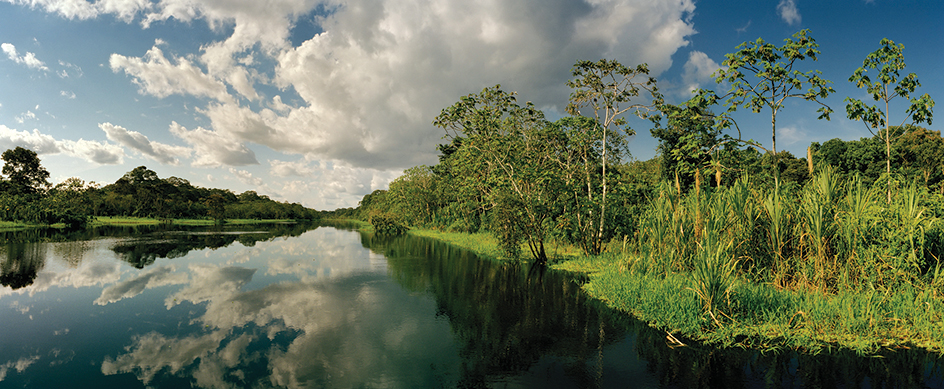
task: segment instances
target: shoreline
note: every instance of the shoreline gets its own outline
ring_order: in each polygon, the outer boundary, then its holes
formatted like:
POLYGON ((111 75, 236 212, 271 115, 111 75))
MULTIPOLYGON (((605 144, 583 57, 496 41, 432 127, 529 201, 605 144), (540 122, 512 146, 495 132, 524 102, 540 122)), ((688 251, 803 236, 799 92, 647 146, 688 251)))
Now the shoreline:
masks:
MULTIPOLYGON (((831 294, 802 290, 777 289, 770 285, 755 284, 739 279, 734 286, 728 307, 720 312, 722 317, 712 318, 701 309, 701 303, 691 288, 689 274, 674 273, 661 277, 633 270, 633 265, 638 259, 628 255, 607 253, 597 257, 585 257, 575 249, 561 247, 549 264, 550 269, 572 273, 585 279, 581 286, 588 296, 666 333, 668 341, 680 345, 691 341, 709 346, 751 348, 764 352, 788 349, 811 354, 846 348, 862 356, 875 356, 885 352, 916 349, 944 356, 944 299, 939 293, 917 292, 891 294, 878 291, 831 294)), ((435 239, 472 251, 491 260, 504 261, 515 260, 501 256, 497 239, 489 234, 452 233, 425 229, 410 229, 407 234, 435 239)), ((357 222, 359 231, 372 232, 369 222, 357 222)))

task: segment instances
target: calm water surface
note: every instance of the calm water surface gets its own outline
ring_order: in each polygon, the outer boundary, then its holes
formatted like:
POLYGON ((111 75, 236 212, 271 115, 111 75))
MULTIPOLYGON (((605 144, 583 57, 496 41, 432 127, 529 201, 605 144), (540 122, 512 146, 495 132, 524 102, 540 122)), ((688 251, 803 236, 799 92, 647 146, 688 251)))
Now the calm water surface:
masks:
POLYGON ((919 352, 888 353, 882 358, 862 358, 846 353, 804 355, 690 347, 670 349, 661 333, 585 299, 571 277, 518 265, 497 264, 434 241, 412 237, 380 238, 337 227, 282 225, 230 229, 106 228, 63 235, 41 230, 0 236, 0 387, 189 387, 212 388, 255 387, 381 387, 404 388, 481 387, 944 387, 941 359, 919 352))

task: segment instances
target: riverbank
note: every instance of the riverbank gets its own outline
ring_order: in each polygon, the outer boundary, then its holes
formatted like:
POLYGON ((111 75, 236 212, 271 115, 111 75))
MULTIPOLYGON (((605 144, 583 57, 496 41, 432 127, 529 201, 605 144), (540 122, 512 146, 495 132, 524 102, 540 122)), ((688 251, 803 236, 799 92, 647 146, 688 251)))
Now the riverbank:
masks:
MULTIPOLYGON (((687 274, 671 274, 661 277, 639 270, 638 258, 621 254, 606 254, 596 257, 583 257, 575 247, 553 246, 551 268, 581 275, 586 281, 582 287, 590 296, 666 332, 669 341, 678 344, 693 342, 722 347, 744 347, 765 350, 791 349, 813 354, 840 348, 849 349, 864 355, 873 355, 896 350, 915 348, 944 354, 944 296, 940 290, 917 290, 905 287, 895 293, 874 290, 856 293, 845 292, 830 294, 800 290, 788 290, 736 280, 726 301, 719 302, 716 314, 708 314, 695 292, 693 278, 687 274)), ((502 256, 497 239, 488 234, 469 234, 413 229, 409 234, 437 239, 497 260, 512 260, 502 256)))
MULTIPOLYGON (((164 219, 129 217, 113 217, 99 216, 101 217, 94 217, 89 226, 112 225, 153 225, 162 224, 203 226, 217 225, 217 221, 212 219, 164 219)), ((297 220, 289 219, 225 219, 223 224, 230 225, 267 224, 293 223, 297 220)))

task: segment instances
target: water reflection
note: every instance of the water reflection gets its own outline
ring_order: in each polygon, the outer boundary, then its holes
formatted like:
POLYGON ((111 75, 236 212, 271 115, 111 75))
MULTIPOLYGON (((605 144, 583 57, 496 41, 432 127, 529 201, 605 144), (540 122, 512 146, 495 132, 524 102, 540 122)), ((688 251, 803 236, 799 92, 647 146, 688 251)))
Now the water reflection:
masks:
POLYGON ((516 263, 497 264, 483 260, 464 250, 430 240, 407 237, 389 238, 365 237, 368 245, 381 252, 388 258, 391 277, 408 290, 427 292, 433 296, 437 305, 437 314, 448 319, 463 361, 459 381, 461 387, 481 387, 526 372, 547 355, 553 355, 567 362, 566 374, 577 386, 595 386, 602 379, 598 364, 604 347, 625 337, 625 327, 607 317, 608 311, 587 301, 572 278, 561 273, 538 271, 516 263))
POLYGON ((144 226, 106 226, 80 230, 66 230, 51 228, 41 228, 0 232, 0 242, 4 242, 0 249, 0 284, 14 290, 30 286, 36 281, 48 258, 53 257, 62 261, 70 268, 78 268, 86 257, 93 256, 105 241, 110 243, 110 249, 116 257, 138 269, 143 269, 154 264, 159 259, 180 258, 195 250, 214 249, 225 247, 237 242, 246 247, 252 247, 262 241, 269 241, 278 237, 296 237, 316 226, 309 223, 287 223, 262 226, 259 231, 244 231, 248 226, 215 226, 211 227, 158 225, 144 226), (53 256, 46 253, 50 247, 53 251, 53 256))
POLYGON ((185 229, 177 232, 161 228, 138 230, 136 235, 97 237, 83 241, 6 244, 1 276, 28 286, 0 288, 0 319, 6 331, 0 335, 0 382, 9 386, 144 387, 629 387, 942 387, 941 360, 924 352, 902 351, 868 359, 842 352, 812 356, 790 352, 768 353, 698 346, 669 349, 664 334, 585 298, 572 278, 556 272, 480 260, 468 252, 431 240, 412 237, 380 237, 327 227, 301 233, 291 228, 282 231, 299 238, 279 239, 276 232, 185 229))
POLYGON ((38 273, 45 265, 46 251, 47 245, 39 243, 7 243, 0 254, 4 257, 0 263, 0 284, 15 290, 31 285, 37 277, 38 273))

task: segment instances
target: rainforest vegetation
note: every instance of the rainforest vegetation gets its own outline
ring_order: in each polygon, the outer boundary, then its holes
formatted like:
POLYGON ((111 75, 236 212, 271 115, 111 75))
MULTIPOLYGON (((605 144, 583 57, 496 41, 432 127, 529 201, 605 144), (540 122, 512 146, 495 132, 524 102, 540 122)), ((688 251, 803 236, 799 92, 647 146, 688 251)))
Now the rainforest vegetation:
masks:
POLYGON ((49 172, 42 166, 36 152, 18 146, 2 153, 4 178, 0 181, 0 221, 47 225, 62 224, 72 227, 84 226, 93 216, 147 217, 161 220, 182 219, 211 219, 219 221, 227 219, 319 219, 321 213, 298 204, 278 202, 252 191, 236 194, 228 190, 204 188, 192 185, 185 179, 174 177, 162 179, 153 171, 143 166, 137 167, 114 182, 103 187, 95 183, 88 183, 78 178, 70 178, 54 186, 48 183, 49 172))
POLYGON ((340 209, 334 215, 378 222, 446 234, 467 233, 500 247, 505 258, 520 258, 590 274, 584 288, 592 295, 665 331, 672 342, 685 343, 685 339, 775 348, 783 346, 813 350, 839 345, 868 353, 884 347, 916 346, 944 352, 944 146, 940 132, 921 127, 932 122, 933 99, 915 92, 920 85, 915 74, 904 74, 903 46, 885 39, 848 80, 875 98, 876 105, 847 97, 846 117, 863 123, 874 136, 848 141, 838 139, 810 144, 805 157, 776 149, 777 113, 791 100, 810 107, 821 120, 836 114, 825 102, 834 90, 816 69, 803 72, 820 53, 814 39, 803 29, 779 46, 759 40, 742 44, 724 60, 716 81, 731 87, 726 94, 697 89, 690 100, 677 105, 666 102, 645 65, 628 67, 612 60, 580 61, 574 66, 568 117, 550 122, 541 111, 498 86, 462 97, 432 122, 446 132, 437 165, 412 167, 388 186, 365 196, 356 209, 340 209), (632 115, 650 120, 652 136, 659 140, 658 156, 648 161, 633 161, 625 148, 629 136, 636 134, 626 117, 632 115), (771 143, 744 139, 734 114, 739 109, 771 117, 771 143), (898 99, 905 110, 896 112, 885 103, 898 99))

